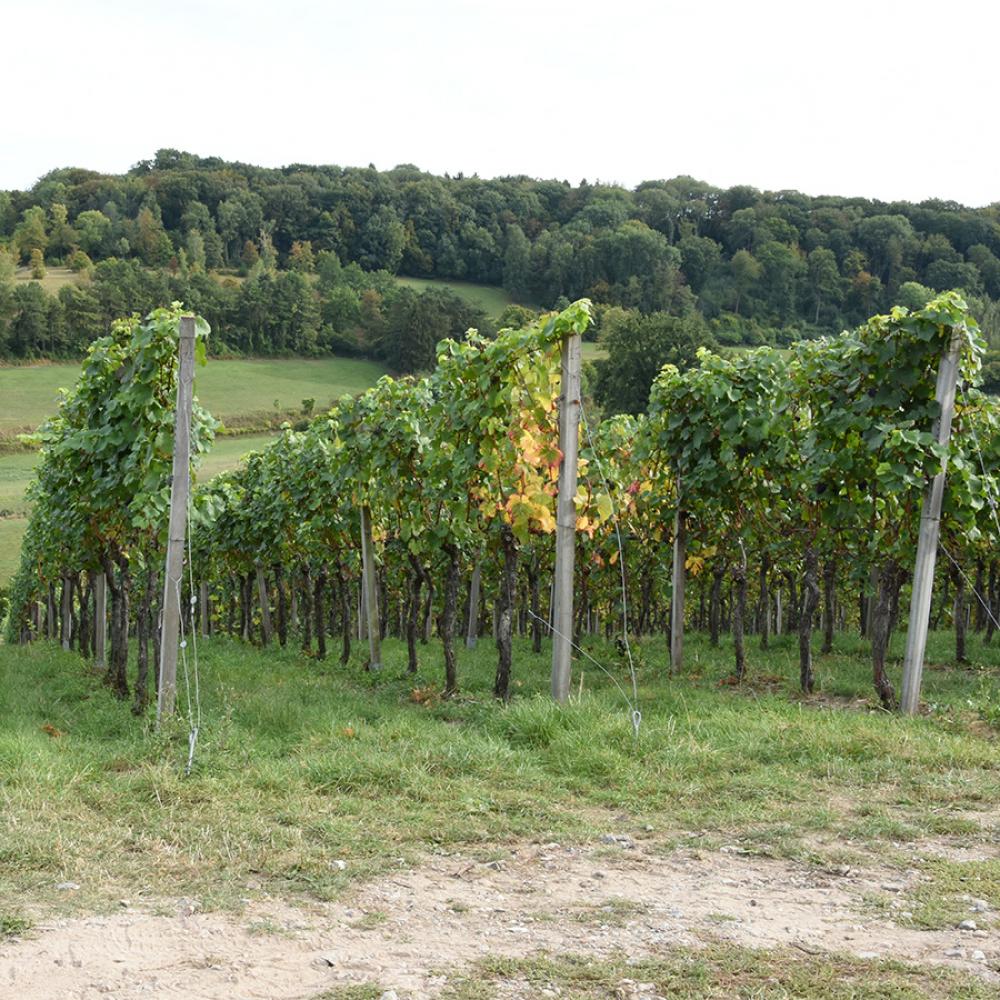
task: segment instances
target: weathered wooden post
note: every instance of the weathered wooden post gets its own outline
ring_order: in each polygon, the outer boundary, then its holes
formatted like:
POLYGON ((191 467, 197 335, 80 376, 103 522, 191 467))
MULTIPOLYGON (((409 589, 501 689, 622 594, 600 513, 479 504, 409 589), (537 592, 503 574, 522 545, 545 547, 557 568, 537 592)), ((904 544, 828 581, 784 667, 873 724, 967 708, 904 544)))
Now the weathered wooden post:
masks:
POLYGON ((179 367, 176 404, 168 537, 165 567, 157 715, 157 723, 174 712, 176 692, 176 675, 181 619, 181 590, 190 480, 190 429, 193 395, 195 333, 195 317, 182 315, 179 326, 179 367))
POLYGON ((370 509, 367 504, 361 507, 361 529, 364 605, 370 653, 370 670, 380 670, 382 666, 381 657, 380 627, 377 598, 377 584, 374 557, 370 509))
POLYGON ((95 667, 106 667, 107 623, 107 578, 102 570, 96 574, 94 585, 95 596, 94 639, 95 667))
MULTIPOLYGON (((940 517, 945 484, 947 461, 945 456, 938 473, 930 482, 924 495, 912 588, 904 666, 900 709, 905 714, 912 715, 918 713, 923 666, 930 615, 935 565, 940 527, 940 517)), ((938 444, 946 449, 950 440, 956 391, 961 339, 954 329, 939 366, 936 389, 936 399, 940 406, 940 413, 932 433, 938 444)))
POLYGON ((555 603, 551 684, 552 697, 559 703, 565 703, 568 697, 571 674, 573 619, 573 598, 576 522, 574 499, 577 491, 578 443, 581 408, 581 335, 573 332, 564 339, 562 345, 560 415, 559 420, 561 459, 556 516, 556 547, 553 592, 555 603))

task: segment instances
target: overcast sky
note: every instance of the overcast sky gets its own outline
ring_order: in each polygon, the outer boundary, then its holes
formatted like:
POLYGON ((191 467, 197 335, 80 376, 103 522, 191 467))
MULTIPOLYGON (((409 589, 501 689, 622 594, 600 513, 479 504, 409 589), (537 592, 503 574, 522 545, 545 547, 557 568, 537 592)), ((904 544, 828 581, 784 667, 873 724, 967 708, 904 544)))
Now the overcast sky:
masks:
POLYGON ((409 162, 436 173, 514 174, 623 183, 688 174, 721 186, 747 182, 760 188, 916 200, 936 196, 978 206, 1000 200, 997 57, 1000 6, 990 0, 755 0, 574 0, 327 0, 128 0, 50 0, 33 4, 0 0, 7 99, 0 148, 0 189, 26 187, 54 166, 79 166, 119 173, 163 146, 272 166, 293 162, 391 166, 409 162))

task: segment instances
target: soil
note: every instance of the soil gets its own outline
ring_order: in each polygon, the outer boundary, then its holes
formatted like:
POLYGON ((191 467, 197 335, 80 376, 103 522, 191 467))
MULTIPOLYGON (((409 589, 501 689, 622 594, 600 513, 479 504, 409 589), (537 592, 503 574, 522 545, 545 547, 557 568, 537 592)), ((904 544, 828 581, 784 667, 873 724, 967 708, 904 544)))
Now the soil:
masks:
MULTIPOLYGON (((420 864, 359 887, 345 903, 296 905, 274 898, 254 899, 240 915, 200 912, 193 900, 166 900, 139 908, 123 905, 119 913, 41 923, 22 940, 0 943, 0 994, 24 1000, 173 997, 203 1000, 306 1000, 339 986, 366 983, 397 991, 400 998, 432 998, 445 986, 449 974, 486 955, 525 956, 537 951, 601 956, 617 952, 639 957, 720 940, 747 947, 793 947, 812 955, 834 952, 954 967, 1000 985, 1000 933, 996 931, 925 931, 903 927, 863 902, 868 894, 892 895, 898 913, 906 909, 907 894, 922 877, 916 869, 824 869, 743 854, 735 846, 712 852, 684 849, 661 853, 654 842, 609 837, 590 847, 526 844, 503 850, 501 860, 486 862, 462 855, 433 854, 420 864)), ((991 914, 983 914, 978 926, 989 925, 991 914)))

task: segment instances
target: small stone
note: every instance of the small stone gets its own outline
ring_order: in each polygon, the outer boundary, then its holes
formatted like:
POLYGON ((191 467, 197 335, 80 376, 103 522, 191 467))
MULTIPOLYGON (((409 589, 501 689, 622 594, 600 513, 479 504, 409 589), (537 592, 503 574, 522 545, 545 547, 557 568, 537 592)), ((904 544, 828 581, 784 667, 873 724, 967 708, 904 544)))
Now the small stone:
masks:
POLYGON ((950 948, 944 951, 944 956, 950 958, 964 958, 964 949, 956 947, 950 948))
POLYGON ((67 881, 56 884, 55 888, 60 891, 75 891, 80 889, 80 884, 71 881, 67 881))
POLYGON ((979 928, 975 920, 967 919, 962 921, 958 925, 958 929, 964 931, 975 931, 979 928))
POLYGON ((199 901, 189 898, 183 898, 178 900, 177 907, 178 915, 183 916, 192 916, 200 907, 199 901))
POLYGON ((334 869, 340 871, 346 870, 347 866, 347 862, 341 859, 337 859, 329 862, 329 866, 334 869))
POLYGON ((606 873, 602 871, 595 871, 592 876, 596 879, 602 879, 606 878, 606 873))
POLYGON ((986 954, 981 950, 977 949, 972 951, 971 957, 972 961, 979 962, 986 962, 986 954))
POLYGON ((886 891, 897 893, 903 891, 906 887, 901 883, 887 882, 882 884, 881 888, 886 891))
POLYGON ((877 959, 881 957, 880 953, 869 951, 858 952, 858 957, 862 959, 877 959))
POLYGON ((396 992, 390 989, 383 992, 380 996, 379 1000, 398 1000, 398 996, 396 992))
POLYGON ((486 867, 495 871, 499 871, 503 869, 503 862, 498 860, 487 862, 486 867))
POLYGON ((634 848, 635 844, 630 836, 622 834, 604 834, 600 839, 602 843, 619 846, 625 849, 629 849, 634 848))
POLYGON ((320 968, 335 967, 337 964, 336 956, 331 953, 327 953, 316 957, 311 964, 320 968))
POLYGON ((651 824, 645 824, 643 828, 645 832, 654 832, 655 827, 651 824))
POLYGON ((979 913, 990 911, 990 905, 986 900, 980 899, 973 899, 970 906, 970 911, 979 913))
POLYGON ((129 900, 125 899, 118 900, 118 905, 123 908, 129 908, 130 904, 129 900))
POLYGON ((758 906, 758 903, 756 899, 751 898, 749 901, 749 906, 754 907, 758 906))

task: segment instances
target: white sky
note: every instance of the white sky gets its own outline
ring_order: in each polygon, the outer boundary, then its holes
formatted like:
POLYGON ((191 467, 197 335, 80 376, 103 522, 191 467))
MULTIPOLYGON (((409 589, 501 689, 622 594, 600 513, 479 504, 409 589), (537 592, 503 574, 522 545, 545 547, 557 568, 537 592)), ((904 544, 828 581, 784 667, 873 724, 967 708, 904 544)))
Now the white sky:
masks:
POLYGON ((515 174, 624 183, 689 174, 723 187, 743 182, 765 189, 917 200, 938 196, 978 206, 1000 200, 997 47, 1000 7, 994 0, 796 0, 574 0, 328 0, 128 0, 0 0, 6 99, 0 142, 0 189, 26 187, 54 166, 79 166, 119 173, 162 146, 271 166, 294 162, 390 167, 409 162, 435 173, 515 174))

